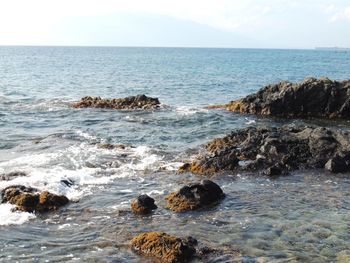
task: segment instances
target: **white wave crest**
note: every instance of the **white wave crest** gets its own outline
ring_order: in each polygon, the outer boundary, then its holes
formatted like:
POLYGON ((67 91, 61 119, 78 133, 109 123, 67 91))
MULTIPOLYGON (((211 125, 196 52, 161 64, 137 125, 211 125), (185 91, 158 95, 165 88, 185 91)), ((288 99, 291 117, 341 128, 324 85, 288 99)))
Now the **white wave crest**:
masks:
POLYGON ((207 113, 208 111, 207 109, 201 108, 197 108, 189 106, 180 106, 176 108, 176 112, 180 115, 184 116, 193 115, 199 113, 207 113))
POLYGON ((36 217, 34 214, 26 212, 20 212, 18 211, 14 212, 10 211, 15 207, 13 205, 9 204, 0 204, 0 225, 19 225, 24 223, 36 217))
POLYGON ((44 112, 48 112, 59 111, 68 107, 69 103, 73 102, 71 101, 73 100, 63 99, 59 98, 61 99, 52 99, 48 100, 46 99, 42 99, 35 101, 30 102, 30 103, 26 101, 19 101, 11 106, 16 109, 21 110, 32 110, 44 112))
POLYGON ((247 126, 248 125, 255 124, 256 122, 256 121, 251 119, 245 118, 247 126))
MULTIPOLYGON (((74 201, 78 200, 84 196, 92 194, 95 188, 110 183, 118 178, 141 176, 142 178, 142 173, 147 173, 158 169, 165 166, 162 156, 157 155, 150 147, 144 146, 109 149, 104 149, 92 144, 84 142, 70 146, 64 149, 53 152, 48 152, 19 156, 13 159, 6 161, 0 162, 0 173, 6 173, 14 171, 24 171, 27 175, 14 178, 8 181, 0 181, 0 190, 12 185, 22 185, 36 188, 41 191, 46 190, 56 194, 62 194, 74 201)), ((23 214, 19 212, 11 212, 11 205, 1 206, 0 219, 3 225, 12 224, 17 217, 18 224, 23 223, 30 219, 36 217, 31 214, 23 214), (2 218, 8 218, 8 220, 2 220, 2 218)), ((83 134, 88 138, 90 139, 90 134, 83 134)))

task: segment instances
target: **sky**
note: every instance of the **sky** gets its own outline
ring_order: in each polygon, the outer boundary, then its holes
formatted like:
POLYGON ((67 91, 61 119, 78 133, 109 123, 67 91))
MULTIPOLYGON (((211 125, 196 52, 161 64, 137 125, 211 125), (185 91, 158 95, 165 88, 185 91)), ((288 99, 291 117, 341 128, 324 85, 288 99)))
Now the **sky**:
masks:
POLYGON ((221 47, 244 48, 303 48, 326 47, 350 47, 350 0, 199 0, 0 0, 0 45, 64 45, 87 46, 155 46, 178 47, 221 47))

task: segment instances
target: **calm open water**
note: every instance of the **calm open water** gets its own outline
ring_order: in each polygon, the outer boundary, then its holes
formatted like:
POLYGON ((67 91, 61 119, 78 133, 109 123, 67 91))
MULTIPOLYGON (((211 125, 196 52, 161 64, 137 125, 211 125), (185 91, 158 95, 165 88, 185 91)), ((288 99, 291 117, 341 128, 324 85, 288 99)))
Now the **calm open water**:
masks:
MULTIPOLYGON (((10 205, 0 204, 0 262, 67 262, 71 261, 90 262, 147 262, 126 248, 130 239, 142 231, 162 231, 182 236, 191 235, 204 244, 214 247, 240 250, 243 256, 236 259, 248 262, 350 262, 350 175, 336 176, 319 171, 301 172, 274 180, 263 177, 232 175, 213 178, 222 187, 227 196, 220 205, 207 211, 175 214, 163 208, 165 195, 187 183, 202 179, 192 175, 177 175, 176 170, 181 163, 191 158, 201 144, 236 129, 252 125, 279 125, 291 122, 278 119, 261 119, 251 116, 242 116, 223 111, 208 111, 203 107, 212 104, 221 104, 256 91, 264 85, 282 80, 299 81, 308 76, 320 77, 325 76, 338 80, 350 78, 350 52, 342 51, 213 49, 65 47, 0 47, 0 174, 15 171, 24 171, 29 175, 8 181, 0 181, 0 189, 12 184, 22 184, 66 195, 75 202, 57 212, 37 216, 27 213, 12 213, 10 205), (142 94, 158 97, 165 106, 160 110, 153 112, 137 112, 94 109, 72 109, 68 105, 86 95, 106 97, 120 97, 142 94), (159 208, 152 216, 140 217, 118 211, 129 208, 131 200, 141 193, 146 193, 155 198, 159 208), (131 145, 125 149, 106 150, 97 148, 96 143, 111 143, 131 145), (69 178, 75 184, 69 187, 60 182, 69 178)), ((350 123, 311 120, 306 123, 350 129, 350 123)), ((236 262, 228 256, 208 258, 207 262, 236 262)), ((300 124, 306 121, 293 121, 300 124)))

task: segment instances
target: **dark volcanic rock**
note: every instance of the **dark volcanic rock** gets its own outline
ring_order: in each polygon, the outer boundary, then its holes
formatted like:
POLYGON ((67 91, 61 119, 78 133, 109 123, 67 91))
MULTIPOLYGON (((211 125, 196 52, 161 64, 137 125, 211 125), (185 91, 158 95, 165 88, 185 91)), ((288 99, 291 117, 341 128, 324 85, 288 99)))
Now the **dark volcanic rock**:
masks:
POLYGON ((144 195, 140 195, 137 199, 133 201, 131 205, 132 211, 136 214, 148 214, 152 212, 152 210, 153 210, 157 209, 157 205, 156 207, 155 203, 154 199, 145 194, 144 195))
POLYGON ((19 185, 14 186, 10 186, 2 190, 1 193, 2 203, 9 203, 15 205, 17 210, 28 212, 39 212, 39 213, 51 211, 56 210, 60 207, 66 205, 69 201, 67 197, 61 195, 57 195, 50 193, 46 191, 38 193, 37 189, 19 185))
POLYGON ((152 257, 166 263, 173 263, 188 262, 192 259, 196 252, 193 242, 188 242, 188 240, 169 235, 165 233, 159 232, 150 232, 146 233, 143 233, 132 239, 131 244, 131 248, 136 252, 143 255, 147 256, 152 257))
POLYGON ((264 173, 265 175, 274 177, 275 176, 279 176, 283 174, 283 172, 282 168, 278 165, 274 165, 272 166, 267 168, 265 172, 264 173))
POLYGON ((330 159, 329 159, 325 165, 325 169, 333 173, 343 173, 349 171, 349 159, 347 158, 342 157, 338 155, 334 157, 330 159))
POLYGON ((340 81, 333 81, 326 78, 321 79, 309 78, 300 83, 292 83, 284 81, 277 84, 266 86, 256 93, 246 97, 237 101, 233 101, 226 105, 220 106, 214 106, 211 108, 224 108, 228 110, 241 113, 261 115, 265 115, 296 118, 314 117, 350 119, 350 80, 340 81))
POLYGON ((235 131, 223 138, 215 139, 204 147, 207 149, 205 154, 197 157, 195 161, 181 168, 181 172, 188 171, 197 174, 210 174, 220 172, 244 171, 253 172, 260 171, 266 175, 275 176, 294 170, 303 169, 325 168, 332 172, 345 172, 350 171, 350 134, 346 131, 340 131, 324 128, 283 126, 278 128, 274 127, 264 128, 251 127, 235 131), (237 160, 245 162, 241 165, 237 160))
MULTIPOLYGON (((202 162, 194 162, 190 167, 190 168, 193 173, 200 174, 212 174, 220 172, 222 170, 232 170, 238 165, 239 161, 237 157, 235 152, 228 150, 225 150, 218 152, 215 156, 205 157, 200 161, 202 162)), ((184 166, 180 167, 184 171, 186 166, 188 167, 187 163, 184 166)))
POLYGON ((110 99, 103 99, 99 97, 89 97, 91 96, 84 97, 78 102, 71 105, 75 108, 101 108, 112 109, 123 110, 121 109, 130 110, 152 110, 160 107, 160 103, 158 98, 154 98, 148 97, 144 95, 139 95, 135 96, 132 96, 124 98, 110 99))
POLYGON ((190 210, 195 210, 213 204, 217 202, 225 196, 221 188, 215 183, 209 180, 204 180, 199 184, 194 184, 187 186, 182 187, 178 192, 172 193, 166 197, 167 203, 167 207, 173 211, 178 212, 182 212, 190 210))

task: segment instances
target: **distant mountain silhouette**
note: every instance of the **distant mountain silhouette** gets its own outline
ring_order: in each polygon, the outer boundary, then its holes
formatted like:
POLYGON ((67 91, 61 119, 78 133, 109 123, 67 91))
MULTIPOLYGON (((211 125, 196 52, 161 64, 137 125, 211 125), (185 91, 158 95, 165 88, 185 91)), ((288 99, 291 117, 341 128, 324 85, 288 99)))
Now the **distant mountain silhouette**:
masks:
POLYGON ((139 46, 190 47, 254 47, 263 46, 258 41, 242 36, 236 33, 227 32, 215 29, 205 25, 198 24, 193 22, 176 19, 166 16, 131 14, 127 15, 124 14, 105 17, 96 17, 93 19, 84 17, 78 18, 72 18, 62 23, 58 29, 60 37, 60 39, 69 39, 69 43, 59 43, 63 45, 69 44, 76 45, 99 45, 122 46, 139 46))

